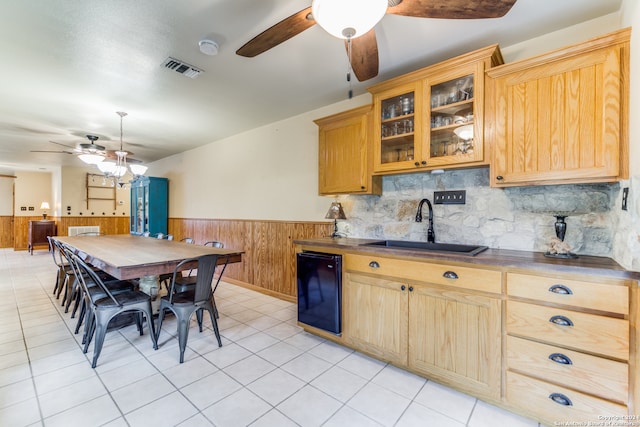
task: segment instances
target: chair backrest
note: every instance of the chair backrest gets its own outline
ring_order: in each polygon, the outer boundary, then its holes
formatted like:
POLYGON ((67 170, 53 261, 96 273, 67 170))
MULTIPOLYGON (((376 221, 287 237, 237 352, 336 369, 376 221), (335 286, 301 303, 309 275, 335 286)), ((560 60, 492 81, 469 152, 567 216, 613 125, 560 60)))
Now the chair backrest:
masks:
POLYGON ((209 241, 202 244, 205 246, 211 246, 217 248, 224 248, 224 244, 222 242, 216 241, 209 241))
POLYGON ((157 233, 156 238, 159 239, 164 239, 164 234, 162 233, 157 233))
POLYGON ((49 249, 52 254, 54 262, 59 268, 62 268, 65 264, 64 259, 63 259, 58 246, 57 241, 51 238, 53 237, 49 236, 46 236, 48 240, 49 245, 49 249))
POLYGON ((173 274, 170 295, 170 303, 172 303, 173 299, 176 278, 184 268, 185 264, 197 263, 197 266, 193 266, 197 269, 196 283, 194 295, 194 301, 195 303, 209 299, 212 292, 211 284, 212 285, 216 265, 218 261, 218 255, 212 254, 208 254, 202 256, 186 259, 179 263, 176 267, 173 274))
POLYGON ((95 271, 90 267, 77 255, 68 251, 66 251, 67 256, 77 279, 87 296, 89 292, 87 281, 88 280, 100 288, 114 303, 120 307, 123 305, 119 302, 105 285, 95 271))
POLYGON ((195 240, 194 239, 190 237, 187 237, 182 239, 179 241, 184 242, 190 244, 194 244, 195 242, 195 240))

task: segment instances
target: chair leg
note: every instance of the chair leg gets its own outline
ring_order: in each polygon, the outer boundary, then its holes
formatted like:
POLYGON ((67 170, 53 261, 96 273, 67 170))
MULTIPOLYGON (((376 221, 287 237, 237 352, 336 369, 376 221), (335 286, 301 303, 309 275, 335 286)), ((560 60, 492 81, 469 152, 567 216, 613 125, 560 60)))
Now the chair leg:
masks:
POLYGON ((64 273, 64 272, 60 267, 57 273, 57 274, 55 286, 53 291, 53 295, 56 295, 61 279, 61 275, 65 274, 64 273))
POLYGON ((164 316, 165 310, 165 308, 161 306, 158 315, 158 322, 156 328, 155 335, 156 333, 156 340, 158 339, 161 332, 162 324, 164 316))
POLYGON ((86 312, 86 304, 84 300, 83 298, 83 300, 80 307, 80 314, 79 312, 77 323, 74 332, 74 334, 78 334, 79 330, 82 325, 86 312))
POLYGON ((213 310, 208 310, 209 312, 212 324, 217 340, 219 347, 221 347, 222 346, 221 339, 217 322, 215 315, 213 310))
POLYGON ((106 333, 108 324, 111 317, 108 313, 97 312, 96 314, 95 339, 93 355, 92 368, 95 368, 104 343, 106 333))
POLYGON ((184 353, 185 353, 189 330, 189 320, 190 316, 180 315, 178 317, 178 333, 180 353, 180 363, 184 363, 184 353))
POLYGON ((199 332, 201 333, 203 329, 202 328, 203 314, 203 310, 202 308, 198 308, 200 309, 196 310, 196 316, 199 328, 199 332))

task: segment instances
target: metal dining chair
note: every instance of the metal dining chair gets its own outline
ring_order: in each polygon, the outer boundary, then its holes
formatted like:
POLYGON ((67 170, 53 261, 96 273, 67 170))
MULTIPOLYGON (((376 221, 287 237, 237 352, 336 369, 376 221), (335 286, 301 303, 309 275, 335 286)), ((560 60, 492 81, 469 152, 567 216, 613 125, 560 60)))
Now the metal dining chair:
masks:
POLYGON ((145 317, 148 325, 153 348, 157 350, 157 337, 154 326, 151 302, 151 297, 143 292, 134 290, 118 293, 111 292, 96 273, 79 257, 73 253, 69 253, 70 262, 83 290, 84 299, 88 314, 85 324, 85 330, 83 334, 83 352, 87 353, 91 341, 95 337, 92 368, 95 368, 103 346, 109 322, 119 314, 131 311, 137 312, 136 320, 140 334, 143 335, 143 316, 145 317), (90 281, 96 286, 88 286, 90 281))
POLYGON ((174 270, 171 286, 168 295, 162 297, 158 317, 157 334, 156 341, 160 334, 166 309, 173 312, 178 321, 177 327, 180 355, 180 363, 184 363, 184 356, 189 330, 191 316, 196 313, 200 332, 202 332, 203 310, 208 311, 219 348, 222 346, 220 335, 215 313, 215 304, 213 296, 213 291, 211 286, 218 261, 219 255, 210 254, 187 259, 179 263, 174 270), (197 263, 197 272, 195 285, 189 289, 180 292, 176 283, 176 278, 181 275, 182 269, 192 263, 197 263))

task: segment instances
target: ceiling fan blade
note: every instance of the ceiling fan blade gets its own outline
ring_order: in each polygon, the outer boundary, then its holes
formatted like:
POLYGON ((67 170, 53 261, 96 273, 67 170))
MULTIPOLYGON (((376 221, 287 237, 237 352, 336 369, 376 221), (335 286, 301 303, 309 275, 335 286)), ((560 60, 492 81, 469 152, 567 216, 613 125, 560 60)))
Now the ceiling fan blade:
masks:
POLYGON ((236 51, 236 54, 246 57, 253 57, 262 53, 272 48, 298 34, 316 24, 311 15, 311 7, 309 7, 292 15, 264 31, 252 39, 236 51))
POLYGON ((49 140, 50 144, 51 143, 75 150, 76 147, 67 145, 67 144, 60 143, 55 141, 49 140))
POLYGON ((504 16, 513 6, 516 0, 477 0, 473 1, 465 0, 403 0, 399 5, 387 8, 387 13, 406 16, 429 18, 452 19, 471 19, 498 18, 504 16))
POLYGON ((77 154, 72 152, 62 150, 62 151, 43 150, 32 150, 29 152, 36 153, 52 153, 71 154, 77 154))
MULTIPOLYGON (((364 35, 351 40, 351 67, 358 80, 362 82, 377 76, 379 68, 378 51, 377 42, 374 29, 372 29, 364 35)), ((345 45, 348 51, 348 44, 345 40, 345 45)))

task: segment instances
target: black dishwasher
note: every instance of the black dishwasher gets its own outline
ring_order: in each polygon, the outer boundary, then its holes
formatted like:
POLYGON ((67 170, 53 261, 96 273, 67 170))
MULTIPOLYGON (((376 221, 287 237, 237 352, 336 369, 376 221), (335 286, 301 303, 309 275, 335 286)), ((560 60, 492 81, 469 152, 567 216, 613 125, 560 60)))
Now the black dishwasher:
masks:
POLYGON ((303 252, 297 254, 297 283, 298 305, 298 321, 307 325, 336 334, 341 334, 341 255, 326 254, 313 252, 303 252))

